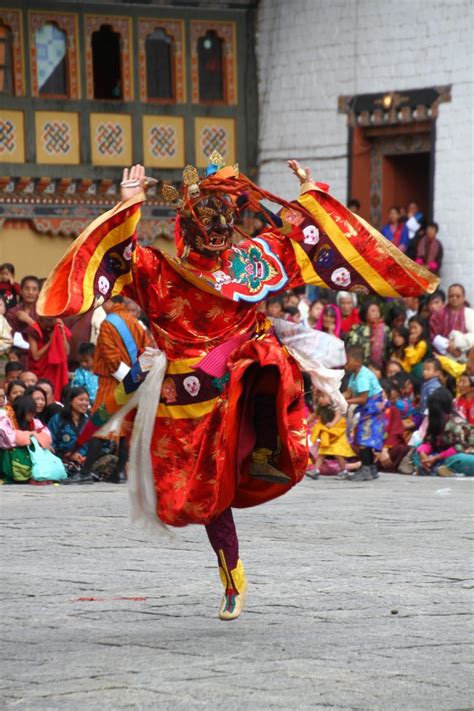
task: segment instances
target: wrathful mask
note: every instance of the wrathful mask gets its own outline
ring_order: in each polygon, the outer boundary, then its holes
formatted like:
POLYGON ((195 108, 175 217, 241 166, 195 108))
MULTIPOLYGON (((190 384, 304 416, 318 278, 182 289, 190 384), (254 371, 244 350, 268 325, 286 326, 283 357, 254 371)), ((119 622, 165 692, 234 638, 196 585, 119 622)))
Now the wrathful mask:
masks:
POLYGON ((193 203, 190 211, 183 211, 181 218, 181 224, 185 243, 194 250, 206 255, 210 256, 223 251, 230 247, 234 229, 235 207, 231 199, 228 195, 220 193, 212 193, 207 195, 203 194, 201 198, 193 203))

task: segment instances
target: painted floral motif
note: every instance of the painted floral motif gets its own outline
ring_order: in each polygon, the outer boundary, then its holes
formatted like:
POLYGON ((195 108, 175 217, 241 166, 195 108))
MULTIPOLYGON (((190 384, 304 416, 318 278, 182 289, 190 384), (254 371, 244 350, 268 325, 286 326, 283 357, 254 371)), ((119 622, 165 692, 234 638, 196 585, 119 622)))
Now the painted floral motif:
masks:
POLYGON ((227 372, 225 375, 219 378, 213 378, 212 381, 212 385, 217 388, 220 392, 224 391, 224 390, 228 383, 230 378, 230 372, 227 372))

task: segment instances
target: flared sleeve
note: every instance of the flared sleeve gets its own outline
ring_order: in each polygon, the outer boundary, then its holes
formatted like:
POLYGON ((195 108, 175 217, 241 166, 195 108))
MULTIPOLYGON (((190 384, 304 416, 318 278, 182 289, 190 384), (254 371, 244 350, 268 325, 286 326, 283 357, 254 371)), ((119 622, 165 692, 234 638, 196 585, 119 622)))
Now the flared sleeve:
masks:
POLYGON ((336 290, 343 290, 386 297, 417 296, 435 291, 440 279, 422 266, 414 262, 362 218, 356 215, 330 195, 325 189, 314 184, 307 184, 307 188, 295 202, 281 211, 280 217, 295 228, 287 238, 292 246, 291 260, 296 259, 297 273, 293 272, 291 282, 298 281, 336 290))
POLYGON ((50 274, 43 287, 38 301, 37 310, 41 316, 63 317, 83 314, 113 296, 118 294, 133 281, 133 266, 136 248, 136 232, 145 196, 141 193, 127 201, 122 202, 92 222, 86 230, 76 239, 67 252, 50 274))

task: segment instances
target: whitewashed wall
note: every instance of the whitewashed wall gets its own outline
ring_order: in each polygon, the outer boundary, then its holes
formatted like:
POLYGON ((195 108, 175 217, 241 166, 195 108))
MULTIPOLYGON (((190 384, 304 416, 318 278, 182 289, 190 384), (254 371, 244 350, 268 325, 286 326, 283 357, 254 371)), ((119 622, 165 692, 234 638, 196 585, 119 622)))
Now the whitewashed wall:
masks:
POLYGON ((474 302, 474 267, 473 96, 474 63, 473 59, 474 3, 470 0, 304 0, 261 0, 258 20, 257 43, 260 100, 259 177, 262 186, 288 197, 294 197, 296 184, 284 165, 286 157, 294 157, 311 166, 316 179, 330 184, 332 193, 342 201, 346 200, 348 160, 346 116, 337 113, 338 95, 420 88, 452 84, 452 102, 440 104, 435 152, 435 189, 434 218, 440 225, 440 236, 445 247, 443 285, 458 280, 466 286, 470 299, 474 302))

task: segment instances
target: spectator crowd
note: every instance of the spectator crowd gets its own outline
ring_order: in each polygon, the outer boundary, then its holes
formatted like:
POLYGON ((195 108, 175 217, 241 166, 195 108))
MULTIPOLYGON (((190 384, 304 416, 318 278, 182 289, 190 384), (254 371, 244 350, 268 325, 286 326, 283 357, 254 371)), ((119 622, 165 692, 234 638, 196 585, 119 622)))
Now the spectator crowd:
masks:
MULTIPOLYGON (((337 409, 326 394, 315 389, 304 373, 310 459, 307 474, 312 479, 331 474, 347 481, 374 480, 381 470, 416 475, 474 476, 474 311, 467 302, 463 284, 451 284, 445 293, 442 289, 426 297, 391 300, 309 287, 272 297, 260 306, 269 318, 289 320, 304 329, 322 331, 344 341, 347 361, 342 390, 349 407, 346 413, 337 409)), ((126 480, 127 440, 125 433, 113 440, 83 436, 94 421, 94 415, 133 365, 133 356, 127 344, 131 337, 136 352, 153 343, 146 320, 135 301, 115 296, 90 315, 68 321, 38 316, 36 306, 42 282, 33 274, 16 283, 13 264, 0 265, 0 473, 3 483, 41 483, 58 480, 65 484, 86 484, 101 480, 120 484, 126 480)), ((410 203, 406 211, 393 207, 382 233, 419 263, 440 274, 443 252, 436 223, 425 223, 416 203, 410 203)), ((359 204, 354 199, 349 206, 356 212, 359 204)), ((255 224, 255 235, 264 226, 255 224)))
POLYGON ((15 281, 13 264, 5 264, 0 267, 0 474, 3 483, 41 483, 59 481, 65 484, 87 484, 102 480, 113 483, 124 483, 128 452, 125 436, 109 440, 94 436, 95 429, 90 426, 99 395, 103 404, 108 395, 125 376, 133 362, 117 329, 125 329, 139 351, 151 343, 146 322, 135 302, 120 296, 113 297, 91 315, 65 323, 62 319, 38 317, 36 306, 42 283, 35 275, 25 276, 19 284, 15 281), (85 438, 84 431, 89 422, 89 435, 85 438))
POLYGON ((474 312, 467 304, 464 286, 452 283, 446 293, 441 290, 421 298, 410 297, 400 300, 383 300, 347 292, 334 292, 321 288, 317 294, 307 288, 269 299, 264 307, 270 318, 281 318, 301 324, 304 328, 320 330, 343 340, 346 348, 347 364, 342 390, 349 407, 347 414, 335 410, 325 394, 314 389, 306 377, 306 403, 308 411, 308 436, 311 460, 307 475, 315 479, 321 474, 337 474, 339 478, 356 481, 378 478, 378 470, 423 475, 474 475, 474 312))

